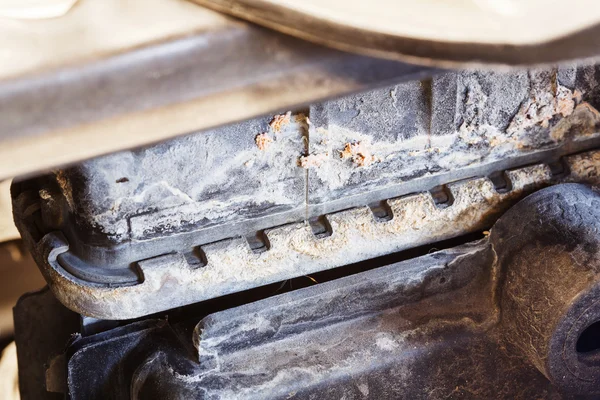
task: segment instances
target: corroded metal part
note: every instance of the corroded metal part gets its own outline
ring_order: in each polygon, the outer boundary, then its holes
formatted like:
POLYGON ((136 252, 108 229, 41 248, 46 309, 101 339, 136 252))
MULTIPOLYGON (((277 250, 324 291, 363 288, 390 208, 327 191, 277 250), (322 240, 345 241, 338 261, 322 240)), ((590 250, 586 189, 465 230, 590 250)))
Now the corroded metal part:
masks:
POLYGON ((512 207, 494 224, 490 235, 477 241, 414 258, 211 314, 188 314, 185 320, 142 320, 96 335, 74 338, 67 351, 68 394, 72 399, 118 397, 146 398, 257 399, 375 399, 390 398, 423 399, 596 399, 600 394, 600 341, 596 335, 600 318, 600 259, 598 250, 600 219, 600 196, 597 190, 581 184, 562 184, 540 189, 512 207))
POLYGON ((141 149, 109 155, 13 185, 15 219, 57 296, 76 311, 100 318, 129 318, 315 272, 488 228, 505 209, 527 194, 546 185, 569 181, 596 184, 596 153, 585 153, 600 147, 600 90, 595 82, 597 66, 562 66, 557 68, 505 73, 471 71, 445 74, 430 80, 395 85, 310 106, 307 110, 250 120, 141 149), (53 246, 57 246, 56 259, 47 260, 53 246))
POLYGON ((546 189, 532 195, 520 202, 501 217, 495 225, 490 236, 490 242, 495 251, 501 284, 498 289, 497 300, 502 311, 502 332, 515 353, 523 355, 551 381, 564 392, 572 394, 591 394, 600 395, 600 339, 597 332, 600 322, 600 254, 599 248, 600 208, 600 198, 597 189, 578 185, 568 184, 546 189))
MULTIPOLYGON (((395 369, 397 386, 375 378, 365 386, 376 392, 364 397, 419 398, 415 393, 430 393, 426 398, 444 398, 449 393, 432 395, 429 391, 439 383, 432 373, 419 366, 427 351, 445 353, 439 347, 453 348, 451 336, 460 341, 470 335, 483 335, 493 342, 500 336, 499 344, 508 344, 507 352, 536 367, 564 395, 600 395, 600 339, 587 337, 585 331, 600 323, 600 257, 598 252, 600 217, 600 197, 596 191, 584 185, 566 184, 543 189, 529 196, 505 213, 493 227, 490 237, 476 243, 343 279, 317 287, 214 314, 204 319, 196 328, 195 337, 201 368, 191 375, 199 380, 188 386, 202 389, 218 398, 226 398, 234 393, 250 399, 268 393, 275 398, 286 390, 308 398, 308 393, 325 393, 332 398, 350 388, 352 375, 377 377, 368 371, 404 367, 401 372, 395 369), (422 387, 410 389, 410 380, 418 380, 422 387), (261 369, 272 373, 260 374, 261 369), (236 371, 243 377, 239 382, 236 371)), ((476 398, 527 398, 524 393, 487 393, 467 385, 454 387, 469 393, 476 398)), ((469 348, 473 363, 487 364, 479 358, 479 351, 472 343, 469 348)), ((485 386, 486 377, 468 379, 471 385, 485 386)), ((470 366, 461 366, 448 375, 461 375, 470 366)), ((184 377, 175 377, 175 387, 183 384, 184 377)), ((538 395, 544 398, 552 398, 549 393, 538 395)), ((524 390, 516 383, 512 390, 524 390)), ((506 368, 506 362, 496 368, 506 368)))
MULTIPOLYGON (((487 229, 506 209, 537 189, 557 183, 574 181, 597 184, 600 173, 600 164, 592 162, 599 157, 598 152, 589 152, 565 158, 565 163, 574 175, 553 176, 549 166, 537 165, 505 172, 511 189, 497 192, 490 180, 483 178, 453 183, 447 186, 453 200, 445 207, 436 206, 430 194, 420 194, 387 200, 392 214, 389 220, 378 220, 368 207, 360 207, 326 216, 332 232, 324 237, 316 237, 310 226, 304 223, 296 223, 266 230, 267 251, 254 252, 243 238, 228 239, 196 248, 194 254, 202 254, 204 264, 192 255, 184 253, 169 254, 138 262, 141 281, 110 285, 91 282, 74 276, 63 268, 56 258, 68 250, 69 244, 62 234, 55 232, 44 235, 36 245, 34 253, 50 286, 58 299, 68 307, 82 314, 103 319, 128 319, 307 274, 387 254, 416 246, 487 229)), ((24 230, 28 240, 33 241, 31 234, 24 230)))
POLYGON ((540 70, 497 73, 475 71, 449 73, 427 80, 394 85, 313 105, 306 110, 250 120, 140 149, 98 158, 68 169, 60 169, 31 185, 18 183, 14 187, 14 196, 32 186, 36 190, 45 215, 45 231, 60 230, 69 241, 70 249, 59 261, 74 274, 99 282, 112 280, 101 276, 123 274, 125 267, 140 260, 176 251, 185 252, 194 247, 236 236, 253 236, 259 231, 397 197, 429 190, 450 182, 500 173, 505 170, 543 162, 556 162, 560 157, 600 147, 599 90, 594 77, 599 72, 596 66, 562 66, 540 70))

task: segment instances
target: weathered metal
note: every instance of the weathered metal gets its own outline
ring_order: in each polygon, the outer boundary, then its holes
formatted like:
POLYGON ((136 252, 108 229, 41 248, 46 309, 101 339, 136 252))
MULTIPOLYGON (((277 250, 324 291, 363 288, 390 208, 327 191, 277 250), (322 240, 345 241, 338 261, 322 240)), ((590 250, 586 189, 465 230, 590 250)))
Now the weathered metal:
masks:
POLYGON ((430 81, 401 84, 311 106, 306 112, 247 121, 138 150, 107 156, 13 186, 15 220, 56 296, 66 305, 85 315, 108 319, 132 318, 294 277, 489 228, 498 215, 528 193, 547 185, 570 181, 597 184, 597 154, 588 150, 600 147, 597 89, 592 79, 596 66, 559 68, 506 74, 471 72, 444 74, 430 81), (502 90, 508 82, 519 82, 512 90, 502 90))
MULTIPOLYGON (((60 232, 51 232, 34 239, 30 230, 23 230, 24 238, 34 245, 33 254, 53 292, 62 303, 81 314, 103 319, 129 319, 263 285, 344 265, 468 233, 488 229, 502 212, 529 193, 548 185, 569 181, 597 184, 600 173, 599 152, 591 152, 564 158, 570 173, 555 177, 548 166, 538 165, 505 172, 511 190, 498 192, 489 179, 474 179, 447 185, 453 201, 446 207, 437 207, 430 194, 418 194, 387 201, 391 214, 389 220, 378 220, 367 206, 327 215, 327 220, 332 232, 324 237, 316 237, 310 226, 301 222, 265 230, 267 251, 255 252, 249 246, 245 238, 229 239, 201 246, 192 253, 173 253, 138 262, 140 280, 109 283, 99 283, 85 279, 85 274, 78 277, 64 268, 58 257, 69 250, 69 243, 60 232)), ((32 208, 18 204, 17 213, 32 208)))
POLYGON ((204 316, 189 311, 183 319, 137 321, 96 335, 76 337, 67 348, 64 372, 69 396, 73 399, 119 398, 280 399, 398 398, 427 399, 493 398, 498 399, 591 399, 600 396, 600 363, 597 357, 600 341, 588 332, 600 322, 600 260, 598 253, 600 218, 600 197, 596 190, 580 184, 561 184, 537 191, 510 209, 495 223, 490 235, 478 241, 302 289, 204 316))

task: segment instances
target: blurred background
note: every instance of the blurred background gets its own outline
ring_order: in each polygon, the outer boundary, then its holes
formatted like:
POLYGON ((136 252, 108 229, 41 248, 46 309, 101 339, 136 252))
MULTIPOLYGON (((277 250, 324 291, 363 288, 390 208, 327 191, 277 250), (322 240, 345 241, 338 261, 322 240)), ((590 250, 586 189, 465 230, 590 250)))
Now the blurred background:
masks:
POLYGON ((10 198, 10 180, 0 182, 0 349, 1 353, 0 364, 0 390, 3 399, 10 400, 19 399, 18 388, 16 351, 13 340, 14 334, 12 308, 22 294, 40 289, 46 284, 33 260, 20 241, 18 232, 14 225, 13 221, 10 198))

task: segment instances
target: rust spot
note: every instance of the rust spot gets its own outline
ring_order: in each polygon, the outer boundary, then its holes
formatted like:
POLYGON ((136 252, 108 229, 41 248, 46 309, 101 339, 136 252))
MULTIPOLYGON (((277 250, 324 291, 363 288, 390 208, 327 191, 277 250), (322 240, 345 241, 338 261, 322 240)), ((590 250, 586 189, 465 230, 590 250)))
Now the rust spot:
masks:
POLYGON ((356 142, 354 143, 346 143, 344 149, 340 152, 340 156, 342 159, 346 159, 350 158, 354 164, 360 167, 368 166, 374 163, 379 161, 379 159, 373 155, 367 145, 362 142, 356 142))
POLYGON ((535 91, 528 100, 523 103, 517 113, 511 121, 507 129, 507 133, 511 134, 538 125, 546 128, 550 126, 550 121, 557 115, 564 117, 570 116, 574 111, 579 93, 573 93, 569 88, 560 85, 553 91, 546 88, 535 91))
POLYGON ((556 99, 556 112, 560 114, 564 117, 567 117, 572 114, 575 108, 575 100, 574 100, 577 96, 577 94, 573 93, 569 90, 564 88, 563 87, 561 91, 560 88, 557 92, 556 99))
POLYGON ((269 137, 267 133, 261 133, 256 136, 255 139, 256 144, 259 149, 259 150, 264 151, 268 149, 273 141, 273 139, 269 137))
POLYGON ((318 167, 322 165, 326 161, 328 157, 328 153, 322 153, 318 154, 312 154, 307 156, 303 156, 299 158, 298 165, 303 168, 307 169, 313 167, 318 167))
POLYGON ((561 141, 568 137, 576 136, 588 136, 597 132, 597 126, 600 125, 600 113, 592 106, 586 102, 582 102, 581 104, 577 105, 568 117, 558 122, 558 123, 550 133, 551 138, 555 141, 561 141))
POLYGON ((278 133, 282 130, 282 128, 290 123, 291 119, 291 111, 289 111, 285 114, 275 115, 269 124, 269 125, 273 132, 278 133))

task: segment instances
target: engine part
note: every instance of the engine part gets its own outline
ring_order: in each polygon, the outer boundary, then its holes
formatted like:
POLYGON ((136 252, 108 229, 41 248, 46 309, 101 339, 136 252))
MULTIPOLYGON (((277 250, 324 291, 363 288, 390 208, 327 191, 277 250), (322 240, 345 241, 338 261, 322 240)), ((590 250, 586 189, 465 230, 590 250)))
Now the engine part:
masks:
MULTIPOLYGON (((599 193, 583 184, 562 184, 537 191, 509 210, 495 223, 490 235, 476 242, 433 253, 212 314, 201 319, 165 320, 147 319, 93 335, 75 338, 66 350, 65 387, 71 399, 130 398, 245 398, 250 399, 303 398, 403 398, 426 399, 471 398, 596 398, 600 395, 597 324, 600 319, 597 242, 600 222, 599 193)), ((39 333, 24 307, 18 307, 16 321, 39 333)))
POLYGON ((516 348, 516 352, 522 354, 557 386, 567 393, 600 395, 600 336, 597 331, 600 324, 600 260, 598 250, 599 197, 597 191, 572 185, 566 185, 538 192, 522 201, 504 215, 493 228, 490 239, 500 268, 499 277, 505 283, 498 291, 498 299, 502 312, 502 324, 509 343, 516 348))
MULTIPOLYGON (((271 32, 179 0, 88 1, 83 1, 58 20, 16 21, 0 26, 0 62, 0 140, 0 177, 44 170, 42 175, 15 178, 10 190, 15 222, 49 288, 23 297, 14 310, 22 400, 58 399, 235 398, 440 398, 599 398, 598 218, 600 163, 600 67, 582 62, 526 70, 446 72, 342 52, 271 32), (148 147, 107 154, 143 144, 148 147), (106 154, 74 165, 64 164, 106 154)), ((444 49, 414 40, 400 43, 420 58, 436 52, 439 60, 462 62, 477 59, 511 64, 568 59, 599 49, 595 25, 583 32, 584 21, 594 24, 595 11, 555 22, 549 42, 528 48, 503 46, 493 53, 468 43, 455 43, 444 49)), ((545 34, 531 21, 528 33, 545 34)), ((558 8, 544 8, 552 16, 558 8)))
POLYGON ((129 319, 286 279, 489 228, 497 216, 523 196, 543 186, 570 181, 596 184, 596 152, 577 153, 600 146, 597 130, 600 117, 594 106, 596 93, 591 77, 596 67, 575 67, 505 74, 471 72, 444 74, 430 81, 406 83, 312 106, 304 113, 288 113, 200 133, 138 151, 115 154, 13 185, 15 220, 56 296, 67 306, 82 314, 103 319, 129 319), (524 83, 517 91, 500 92, 509 80, 524 83))
MULTIPOLYGON (((67 309, 51 295, 47 287, 38 292, 27 294, 20 298, 14 309, 15 341, 17 348, 20 396, 22 400, 45 399, 52 400, 64 398, 64 395, 52 392, 52 385, 46 385, 46 369, 50 364, 52 359, 64 351, 71 337, 80 331, 80 319, 78 315, 67 309)), ((64 392, 65 385, 61 386, 64 392)), ((62 377, 66 376, 63 371, 62 377)))

